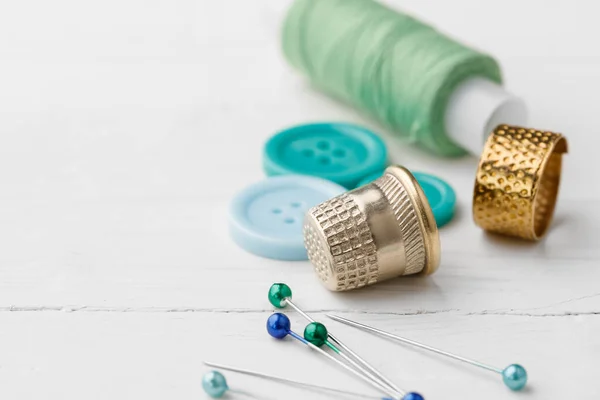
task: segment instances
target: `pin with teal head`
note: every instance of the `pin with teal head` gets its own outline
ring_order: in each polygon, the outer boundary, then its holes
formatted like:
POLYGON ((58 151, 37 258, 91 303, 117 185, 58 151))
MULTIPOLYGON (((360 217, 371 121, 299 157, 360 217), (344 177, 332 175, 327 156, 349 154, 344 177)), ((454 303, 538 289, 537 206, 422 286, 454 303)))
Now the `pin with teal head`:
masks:
POLYGON ((265 380, 279 382, 291 386, 303 387, 309 390, 325 392, 341 395, 345 397, 350 396, 364 399, 383 400, 392 400, 388 397, 380 397, 354 392, 347 391, 329 387, 317 385, 309 383, 272 375, 256 371, 220 364, 205 361, 204 364, 209 367, 216 368, 220 370, 229 371, 258 378, 265 379, 265 380))
MULTIPOLYGON (((365 375, 339 360, 304 338, 304 337, 291 330, 291 323, 289 319, 285 314, 279 313, 274 313, 268 318, 266 326, 268 334, 277 339, 283 339, 288 335, 299 341, 310 349, 316 352, 350 373, 359 378, 373 387, 381 391, 392 400, 424 400, 423 397, 413 392, 408 393, 402 390, 393 390, 376 380, 371 379, 369 376, 365 375), (420 397, 414 397, 415 395, 420 397)), ((319 327, 318 339, 314 339, 321 342, 323 333, 319 327)))
POLYGON ((202 385, 204 390, 210 397, 215 398, 220 398, 224 396, 227 391, 229 391, 229 387, 226 379, 223 374, 217 371, 210 371, 204 375, 202 381, 202 385))
POLYGON ((292 290, 286 283, 274 283, 269 290, 268 297, 269 301, 274 307, 282 309, 288 305, 311 323, 305 328, 305 338, 311 337, 310 342, 319 348, 325 344, 366 376, 377 381, 391 390, 397 392, 402 391, 393 382, 365 360, 354 352, 326 329, 323 325, 318 323, 296 305, 292 299, 292 290))
POLYGON ((224 397, 227 392, 234 393, 243 395, 246 397, 259 400, 258 398, 244 391, 240 390, 235 390, 230 388, 224 375, 218 371, 214 370, 207 373, 203 376, 202 383, 203 388, 206 394, 212 398, 216 399, 224 397))
POLYGON ((497 373, 501 375, 504 383, 508 388, 514 391, 522 390, 526 385, 528 377, 525 368, 518 364, 511 364, 503 369, 498 368, 444 351, 432 347, 391 333, 338 316, 332 315, 327 315, 329 318, 347 325, 375 334, 436 353, 497 373))

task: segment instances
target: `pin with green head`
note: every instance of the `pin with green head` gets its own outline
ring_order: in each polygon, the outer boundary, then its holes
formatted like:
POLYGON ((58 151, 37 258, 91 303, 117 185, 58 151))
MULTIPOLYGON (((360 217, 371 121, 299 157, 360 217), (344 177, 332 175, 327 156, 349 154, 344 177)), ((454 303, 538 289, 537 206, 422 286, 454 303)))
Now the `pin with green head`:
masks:
POLYGON ((269 288, 268 298, 270 303, 277 308, 284 308, 288 305, 310 322, 305 329, 303 340, 310 344, 320 348, 324 344, 340 356, 370 379, 374 379, 382 383, 396 393, 402 392, 394 383, 329 332, 325 326, 317 322, 295 304, 292 300, 292 290, 287 284, 281 283, 275 283, 269 288))
POLYGON ((319 347, 320 345, 329 343, 326 340, 328 336, 327 330, 324 325, 317 323, 311 323, 305 330, 305 337, 300 336, 291 329, 291 323, 289 319, 285 314, 279 313, 274 313, 268 318, 266 326, 268 334, 277 339, 284 339, 285 337, 290 336, 309 347, 312 350, 334 362, 339 366, 387 394, 393 396, 392 399, 396 400, 402 398, 398 394, 402 392, 397 391, 382 383, 378 380, 360 370, 353 369, 348 365, 337 359, 319 347), (307 338, 311 338, 310 342, 307 338))
POLYGON ((291 299, 292 295, 291 288, 287 285, 283 283, 273 283, 269 290, 268 297, 269 302, 276 308, 284 308, 287 304, 287 299, 291 299))
POLYGON ((322 324, 317 322, 313 322, 308 324, 305 328, 304 333, 304 338, 308 341, 316 346, 321 347, 326 344, 335 351, 338 352, 340 351, 328 341, 328 333, 327 328, 322 324))

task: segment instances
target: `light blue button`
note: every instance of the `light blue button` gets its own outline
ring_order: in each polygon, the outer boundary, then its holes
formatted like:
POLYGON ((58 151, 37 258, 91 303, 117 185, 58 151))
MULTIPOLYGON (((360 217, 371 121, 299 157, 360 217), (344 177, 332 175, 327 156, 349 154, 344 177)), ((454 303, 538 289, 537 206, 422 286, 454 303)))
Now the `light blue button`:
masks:
POLYGON ((353 188, 366 176, 381 170, 385 168, 387 153, 385 145, 379 137, 368 129, 356 125, 343 123, 315 123, 296 126, 282 131, 270 138, 265 145, 263 161, 264 172, 269 176, 292 174, 298 174, 315 176, 333 181, 348 188, 353 188))
MULTIPOLYGON (((450 185, 438 177, 429 174, 418 172, 411 172, 420 185, 427 198, 433 212, 438 228, 442 227, 452 220, 454 216, 456 201, 456 196, 454 191, 450 185)), ((362 186, 367 184, 382 176, 383 171, 371 175, 362 180, 358 186, 362 186)))
POLYGON ((303 221, 305 213, 312 207, 346 191, 344 187, 329 181, 314 177, 295 175, 272 177, 248 187, 236 195, 230 207, 229 224, 231 236, 238 245, 251 253, 265 257, 282 260, 304 260, 308 258, 303 242, 303 221))

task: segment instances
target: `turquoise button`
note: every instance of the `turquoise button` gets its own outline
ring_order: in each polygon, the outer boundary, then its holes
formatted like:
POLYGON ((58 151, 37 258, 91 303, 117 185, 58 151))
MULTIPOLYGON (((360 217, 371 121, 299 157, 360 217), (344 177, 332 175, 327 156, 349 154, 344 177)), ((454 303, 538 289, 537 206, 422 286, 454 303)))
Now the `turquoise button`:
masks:
MULTIPOLYGON (((452 220, 454 216, 456 201, 456 196, 454 191, 450 185, 438 177, 429 174, 418 172, 412 172, 414 176, 420 185, 424 192, 432 209, 438 228, 442 227, 452 220)), ((369 183, 382 176, 383 172, 378 172, 367 177, 360 182, 358 186, 362 186, 369 183)))
POLYGON ((381 170, 385 169, 387 153, 385 145, 381 139, 371 131, 357 125, 342 123, 317 123, 296 126, 279 132, 268 140, 264 149, 263 165, 265 173, 269 176, 277 175, 296 174, 309 175, 327 179, 349 188, 353 188, 366 176, 381 170))
POLYGON ((282 260, 303 260, 308 259, 304 245, 302 232, 304 215, 309 208, 321 203, 346 191, 344 187, 329 181, 314 177, 295 175, 272 177, 249 186, 236 195, 231 204, 229 216, 229 229, 234 242, 244 249, 254 254, 265 257, 282 260))

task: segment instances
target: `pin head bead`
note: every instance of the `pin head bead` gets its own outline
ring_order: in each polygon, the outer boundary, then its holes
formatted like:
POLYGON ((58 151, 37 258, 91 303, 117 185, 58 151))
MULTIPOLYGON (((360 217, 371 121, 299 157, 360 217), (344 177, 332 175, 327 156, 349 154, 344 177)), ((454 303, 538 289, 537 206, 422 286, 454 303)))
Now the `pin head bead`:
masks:
POLYGON ((326 342, 328 337, 328 333, 327 328, 323 324, 316 322, 312 322, 307 325, 304 331, 304 338, 309 342, 318 347, 320 347, 326 342))
POLYGON ((424 397, 419 394, 415 392, 408 392, 404 397, 403 395, 402 400, 424 400, 424 397))
POLYGON ((266 326, 269 334, 273 337, 278 339, 282 339, 287 336, 291 328, 291 323, 289 319, 285 314, 279 313, 274 313, 268 318, 266 326))
POLYGON ((285 298, 292 298, 292 293, 291 288, 287 285, 283 283, 274 283, 269 290, 268 297, 269 301, 274 307, 279 308, 285 308, 285 298))
POLYGON ((527 373, 524 367, 518 364, 511 364, 502 371, 502 375, 505 385, 509 388, 514 391, 520 390, 524 388, 527 382, 527 373))
POLYGON ((229 388, 226 380, 224 376, 220 372, 216 371, 212 371, 204 374, 202 381, 202 385, 204 390, 210 397, 215 398, 220 398, 226 393, 229 388))

